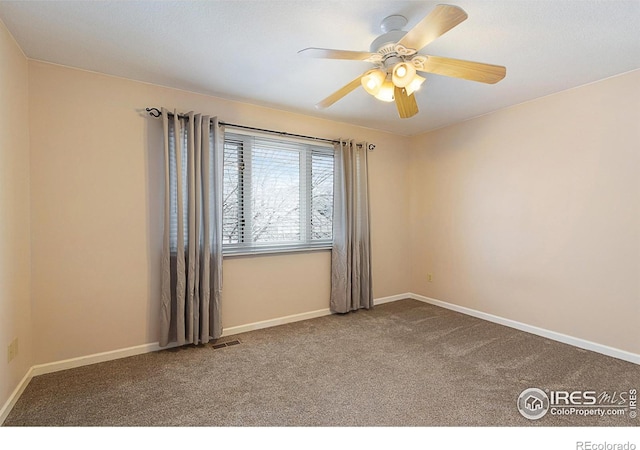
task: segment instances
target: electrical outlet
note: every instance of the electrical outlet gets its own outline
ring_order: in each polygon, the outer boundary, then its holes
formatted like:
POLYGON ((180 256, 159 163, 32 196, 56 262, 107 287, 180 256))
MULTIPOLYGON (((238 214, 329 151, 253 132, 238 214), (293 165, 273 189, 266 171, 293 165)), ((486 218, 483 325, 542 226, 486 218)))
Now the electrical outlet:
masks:
POLYGON ((427 276, 427 278, 428 282, 432 282, 433 280, 433 275, 432 273, 428 273, 427 276))
POLYGON ((18 352, 18 338, 16 338, 9 344, 8 349, 8 362, 10 362, 17 356, 18 352))

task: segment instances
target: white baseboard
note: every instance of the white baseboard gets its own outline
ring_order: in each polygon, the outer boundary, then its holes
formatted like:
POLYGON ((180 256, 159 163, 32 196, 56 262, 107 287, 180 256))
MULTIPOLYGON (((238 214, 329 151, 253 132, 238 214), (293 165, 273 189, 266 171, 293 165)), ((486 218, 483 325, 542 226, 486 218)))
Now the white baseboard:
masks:
MULTIPOLYGON (((280 325, 330 315, 332 314, 329 308, 303 313, 296 314, 268 320, 232 327, 224 328, 223 337, 280 325)), ((407 293, 374 299, 374 305, 382 304, 404 299, 412 298, 410 293, 407 293)))
MULTIPOLYGON (((32 376, 40 375, 83 366, 127 357, 166 349, 178 346, 178 344, 170 344, 165 347, 160 347, 159 343, 155 342, 126 348, 78 357, 34 366, 31 368, 32 376)), ((319 310, 302 313, 266 320, 243 325, 225 328, 222 336, 228 336, 304 320, 330 315, 331 311, 328 308, 319 310)), ((374 304, 380 304, 407 298, 411 298, 409 294, 402 294, 378 299, 374 299, 374 304)))
POLYGON ((556 332, 497 316, 454 304, 412 293, 410 298, 475 317, 512 328, 516 329, 570 345, 580 348, 616 358, 640 365, 640 355, 626 351, 556 332))
POLYGON ((276 326, 315 318, 325 316, 332 314, 329 308, 319 310, 276 318, 232 327, 224 328, 222 336, 227 336, 276 326))
POLYGON ((16 403, 21 395, 24 391, 31 380, 33 376, 33 370, 31 367, 16 387, 0 410, 0 425, 4 423, 5 420, 16 403))
POLYGON ((411 299, 413 295, 412 293, 402 293, 404 294, 399 294, 391 296, 374 299, 374 305, 378 305, 405 299, 411 299))
POLYGON ((176 347, 178 344, 170 344, 165 347, 161 347, 158 342, 146 344, 94 354, 33 366, 32 369, 32 375, 35 376, 79 367, 142 354, 169 348, 176 347))

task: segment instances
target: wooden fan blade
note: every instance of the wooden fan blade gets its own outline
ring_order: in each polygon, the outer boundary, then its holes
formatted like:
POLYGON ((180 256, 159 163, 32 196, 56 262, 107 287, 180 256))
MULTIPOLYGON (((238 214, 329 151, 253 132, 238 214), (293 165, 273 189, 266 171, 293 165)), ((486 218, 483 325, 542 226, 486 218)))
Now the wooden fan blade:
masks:
POLYGON ((465 11, 459 7, 450 5, 437 5, 434 9, 405 35, 398 43, 404 47, 417 50, 421 49, 443 34, 462 22, 468 17, 465 11))
POLYGON ((428 56, 421 71, 447 76, 459 78, 491 84, 496 83, 501 80, 506 76, 506 68, 502 66, 474 62, 434 56, 428 56))
POLYGON ((336 59, 349 60, 357 60, 366 61, 377 57, 379 60, 379 55, 374 53, 366 52, 353 51, 318 48, 305 48, 297 53, 303 56, 314 58, 336 59))
POLYGON ((328 107, 332 105, 339 100, 354 90, 361 85, 361 79, 364 74, 359 76, 346 85, 341 88, 337 91, 332 94, 315 105, 316 109, 323 109, 328 107))
POLYGON ((395 86, 394 95, 395 101, 400 118, 408 118, 413 116, 418 113, 418 107, 415 98, 414 94, 408 95, 407 94, 405 89, 395 86))

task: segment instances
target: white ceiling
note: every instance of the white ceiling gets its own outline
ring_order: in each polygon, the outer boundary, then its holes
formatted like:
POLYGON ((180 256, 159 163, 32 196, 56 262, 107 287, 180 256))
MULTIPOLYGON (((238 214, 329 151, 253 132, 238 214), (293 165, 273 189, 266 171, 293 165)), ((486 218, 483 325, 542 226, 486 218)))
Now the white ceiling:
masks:
POLYGON ((313 105, 372 66, 366 62, 306 59, 296 53, 307 46, 368 51, 370 43, 380 34, 379 22, 388 15, 401 14, 408 18, 408 30, 440 2, 432 1, 272 1, 1 1, 0 17, 29 58, 40 60, 335 120, 405 135, 417 134, 549 94, 640 68, 640 0, 450 0, 468 13, 469 18, 425 48, 421 53, 507 66, 507 77, 494 86, 432 74, 416 95, 421 113, 409 119, 399 119, 394 105, 377 101, 360 88, 327 109, 318 112, 313 105))

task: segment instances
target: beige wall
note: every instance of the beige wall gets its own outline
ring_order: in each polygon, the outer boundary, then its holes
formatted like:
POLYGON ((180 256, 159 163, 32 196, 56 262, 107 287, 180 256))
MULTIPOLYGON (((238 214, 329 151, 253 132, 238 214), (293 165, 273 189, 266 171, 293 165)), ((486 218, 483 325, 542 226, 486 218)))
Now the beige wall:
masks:
POLYGON ((412 292, 635 353, 640 353, 640 94, 640 70, 593 84, 566 91, 414 138, 411 163, 412 292), (433 283, 425 279, 428 272, 433 273, 433 283))
MULTIPOLYGON (((409 208, 408 191, 409 139, 353 126, 43 63, 29 62, 32 169, 31 175, 32 213, 34 332, 37 340, 36 363, 43 363, 158 341, 157 321, 161 240, 162 172, 161 121, 149 118, 142 110, 148 106, 165 106, 184 111, 194 110, 217 115, 224 121, 333 138, 345 136, 377 144, 370 160, 374 296, 380 297, 407 292, 410 284, 408 234, 397 231, 408 229, 409 208)), ((223 326, 227 327, 328 308, 330 253, 320 252, 271 256, 227 258, 224 262, 223 326)))
POLYGON ((0 408, 4 405, 9 396, 32 365, 31 338, 30 266, 29 164, 28 89, 27 60, 0 20, 0 408), (7 348, 14 338, 18 338, 18 356, 11 362, 7 363, 7 348))

